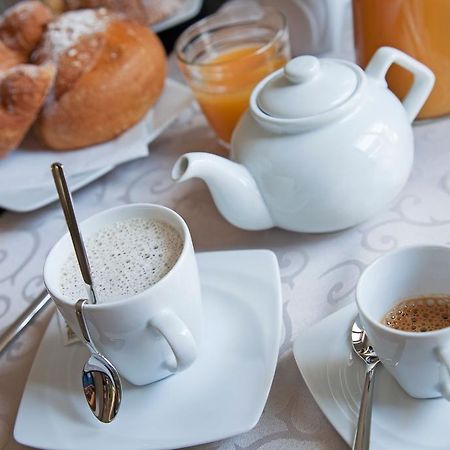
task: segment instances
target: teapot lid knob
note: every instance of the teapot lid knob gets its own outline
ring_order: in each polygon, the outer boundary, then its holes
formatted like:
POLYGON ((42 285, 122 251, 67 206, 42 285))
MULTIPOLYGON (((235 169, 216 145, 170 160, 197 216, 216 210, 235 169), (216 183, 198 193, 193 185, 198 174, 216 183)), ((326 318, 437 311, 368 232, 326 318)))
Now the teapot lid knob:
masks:
POLYGON ((289 81, 296 84, 310 81, 318 75, 320 71, 320 63, 317 57, 308 55, 304 55, 293 59, 285 65, 284 70, 285 75, 289 81))

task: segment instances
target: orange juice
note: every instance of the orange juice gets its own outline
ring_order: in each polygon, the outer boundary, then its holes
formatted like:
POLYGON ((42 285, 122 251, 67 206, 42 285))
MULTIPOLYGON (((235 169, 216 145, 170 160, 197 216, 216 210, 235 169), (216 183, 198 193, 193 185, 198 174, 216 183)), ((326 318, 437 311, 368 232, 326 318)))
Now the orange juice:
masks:
POLYGON ((235 126, 243 113, 247 109, 251 92, 258 82, 266 76, 286 64, 287 58, 283 55, 275 55, 271 52, 264 52, 258 53, 260 47, 252 45, 228 50, 208 60, 200 70, 205 72, 205 83, 200 86, 193 86, 193 92, 210 124, 220 139, 225 142, 230 142, 231 136, 235 126), (207 76, 213 72, 215 77, 207 76))
POLYGON ((262 6, 252 2, 241 2, 222 10, 192 25, 181 34, 175 45, 176 56, 181 70, 200 105, 209 123, 222 143, 226 145, 230 142, 232 133, 239 119, 248 106, 250 95, 256 84, 266 76, 284 65, 289 59, 290 54, 288 30, 285 17, 275 8, 262 6))
MULTIPOLYGON (((353 0, 353 8, 356 52, 358 63, 364 68, 378 47, 386 45, 398 48, 428 66, 434 73, 436 77, 436 83, 430 96, 419 114, 418 118, 429 118, 441 116, 450 113, 450 31, 449 27, 450 9, 450 0, 353 0)), ((406 94, 412 83, 412 74, 398 66, 394 66, 389 70, 387 78, 389 87, 401 98, 406 94)))

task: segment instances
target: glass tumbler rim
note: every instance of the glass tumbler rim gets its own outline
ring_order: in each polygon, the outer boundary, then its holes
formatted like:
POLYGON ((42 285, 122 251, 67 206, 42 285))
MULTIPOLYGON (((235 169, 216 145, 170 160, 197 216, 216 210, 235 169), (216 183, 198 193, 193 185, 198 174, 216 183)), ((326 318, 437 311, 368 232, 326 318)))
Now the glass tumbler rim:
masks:
MULTIPOLYGON (((210 15, 193 24, 181 33, 175 44, 175 54, 177 59, 186 66, 201 66, 206 67, 225 66, 233 63, 237 59, 250 58, 262 54, 272 47, 277 41, 282 40, 284 35, 287 31, 287 20, 284 14, 276 7, 256 4, 244 4, 242 5, 236 5, 231 8, 220 11, 210 15), (253 52, 243 57, 241 56, 226 61, 218 62, 201 62, 189 61, 184 55, 184 49, 188 43, 203 33, 208 32, 208 26, 209 22, 213 21, 222 15, 226 17, 227 12, 246 9, 250 6, 255 6, 266 15, 275 16, 280 20, 280 24, 279 28, 273 35, 270 40, 259 47, 253 52), (190 37, 191 33, 194 36, 190 37)), ((247 24, 258 25, 259 19, 255 20, 247 17, 243 17, 231 23, 217 24, 215 28, 224 28, 247 24)))

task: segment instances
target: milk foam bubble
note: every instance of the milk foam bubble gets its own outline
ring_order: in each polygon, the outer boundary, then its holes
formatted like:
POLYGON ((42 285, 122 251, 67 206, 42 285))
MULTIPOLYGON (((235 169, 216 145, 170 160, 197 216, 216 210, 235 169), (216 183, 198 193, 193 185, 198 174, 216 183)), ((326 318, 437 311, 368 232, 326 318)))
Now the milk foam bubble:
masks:
MULTIPOLYGON (((151 219, 141 218, 134 218, 107 225, 85 240, 86 249, 90 264, 95 289, 99 302, 108 302, 140 293, 159 281, 171 270, 180 256, 183 246, 183 240, 179 233, 171 226, 165 223, 151 219)), ((62 267, 60 278, 60 285, 62 293, 75 301, 81 298, 86 298, 87 294, 74 253, 72 253, 62 267)))

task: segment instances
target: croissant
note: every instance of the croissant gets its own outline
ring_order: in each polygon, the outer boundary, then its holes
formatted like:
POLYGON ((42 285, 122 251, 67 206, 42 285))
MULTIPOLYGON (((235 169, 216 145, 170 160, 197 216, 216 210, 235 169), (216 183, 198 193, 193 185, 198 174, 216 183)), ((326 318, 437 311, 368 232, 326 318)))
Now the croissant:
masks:
POLYGON ((20 53, 16 52, 8 47, 0 41, 0 72, 7 69, 17 65, 23 61, 23 57, 20 53))
POLYGON ((0 69, 5 69, 27 61, 32 51, 36 46, 39 41, 46 26, 52 19, 52 13, 50 9, 39 1, 24 1, 6 10, 0 18, 0 69))
POLYGON ((22 64, 4 71, 0 76, 0 157, 4 157, 8 152, 17 147, 36 118, 38 113, 44 102, 51 87, 55 73, 55 69, 53 65, 38 66, 22 64))

